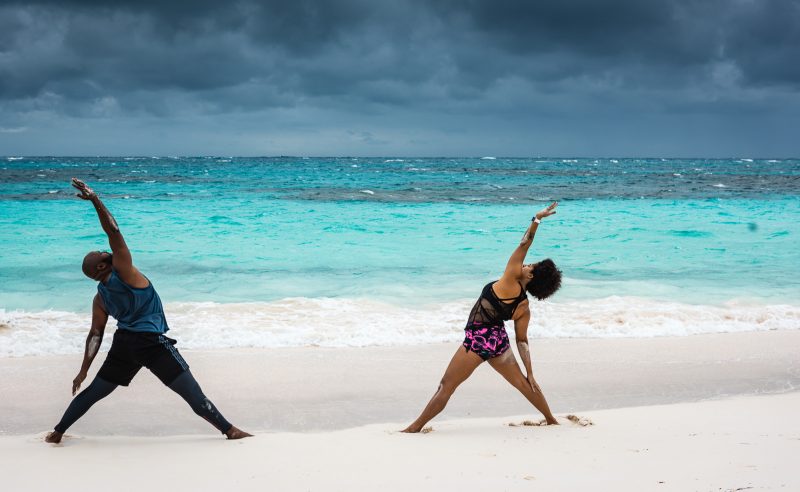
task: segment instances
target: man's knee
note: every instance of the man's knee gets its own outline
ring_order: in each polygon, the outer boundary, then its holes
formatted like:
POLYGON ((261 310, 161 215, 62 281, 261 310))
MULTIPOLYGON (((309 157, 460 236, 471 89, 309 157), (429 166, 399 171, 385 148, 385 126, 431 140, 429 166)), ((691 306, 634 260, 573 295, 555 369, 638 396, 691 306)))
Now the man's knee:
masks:
POLYGON ((196 413, 202 412, 206 407, 210 406, 210 401, 206 397, 201 391, 190 391, 184 396, 187 402, 196 413))

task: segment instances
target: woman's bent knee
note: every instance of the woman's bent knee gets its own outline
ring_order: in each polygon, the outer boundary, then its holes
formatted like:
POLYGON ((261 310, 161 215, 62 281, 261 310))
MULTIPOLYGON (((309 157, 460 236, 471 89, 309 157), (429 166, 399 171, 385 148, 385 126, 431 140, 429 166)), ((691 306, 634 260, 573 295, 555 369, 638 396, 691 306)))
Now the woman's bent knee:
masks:
POLYGON ((447 380, 442 380, 438 386, 437 393, 448 396, 452 394, 458 386, 447 380))

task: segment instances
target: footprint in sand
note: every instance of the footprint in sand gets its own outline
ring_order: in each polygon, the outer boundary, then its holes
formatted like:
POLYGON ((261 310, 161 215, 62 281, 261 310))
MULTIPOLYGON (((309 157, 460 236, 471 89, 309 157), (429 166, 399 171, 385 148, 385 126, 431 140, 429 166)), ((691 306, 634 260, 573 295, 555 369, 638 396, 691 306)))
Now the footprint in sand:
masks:
POLYGON ((507 425, 513 427, 524 426, 547 426, 547 420, 543 419, 539 421, 526 420, 520 423, 510 423, 507 425))
POLYGON ((590 426, 594 425, 590 418, 582 417, 572 414, 565 416, 569 421, 583 427, 590 426))

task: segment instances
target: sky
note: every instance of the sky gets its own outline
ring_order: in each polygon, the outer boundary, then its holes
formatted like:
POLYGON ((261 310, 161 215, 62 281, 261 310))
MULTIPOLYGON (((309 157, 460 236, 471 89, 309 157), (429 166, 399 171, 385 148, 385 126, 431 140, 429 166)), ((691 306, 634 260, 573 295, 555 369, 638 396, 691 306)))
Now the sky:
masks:
POLYGON ((196 155, 401 156, 800 157, 800 0, 345 0, 313 1, 122 0, 112 1, 28 0, 24 2, 0 0, 0 155, 196 155))

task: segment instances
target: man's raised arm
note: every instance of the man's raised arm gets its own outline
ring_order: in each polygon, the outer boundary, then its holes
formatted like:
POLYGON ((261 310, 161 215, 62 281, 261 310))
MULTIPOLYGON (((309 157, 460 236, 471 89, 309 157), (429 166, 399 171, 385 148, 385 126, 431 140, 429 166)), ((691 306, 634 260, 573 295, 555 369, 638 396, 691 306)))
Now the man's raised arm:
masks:
POLYGON ((74 177, 71 184, 80 192, 76 195, 83 200, 91 201, 95 208, 102 227, 108 237, 110 246, 113 254, 111 263, 124 282, 135 287, 146 287, 148 283, 147 279, 134 267, 131 254, 115 219, 94 191, 86 183, 74 177))

